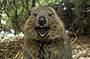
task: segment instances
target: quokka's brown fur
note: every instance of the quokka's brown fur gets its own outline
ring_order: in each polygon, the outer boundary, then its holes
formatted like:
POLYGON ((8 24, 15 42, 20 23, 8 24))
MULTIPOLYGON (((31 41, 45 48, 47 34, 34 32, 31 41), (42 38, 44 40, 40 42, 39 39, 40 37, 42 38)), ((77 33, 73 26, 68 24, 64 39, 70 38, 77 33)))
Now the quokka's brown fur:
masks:
POLYGON ((64 29, 64 26, 62 22, 57 15, 53 8, 49 7, 47 7, 43 6, 45 7, 34 8, 31 10, 31 14, 29 18, 27 20, 25 26, 24 30, 25 29, 24 35, 25 33, 25 41, 23 51, 24 55, 24 59, 72 59, 72 52, 70 44, 68 40, 69 39, 64 29), (40 38, 37 34, 35 30, 35 27, 39 25, 38 23, 38 19, 40 16, 44 16, 46 19, 46 24, 44 25, 52 27, 51 28, 49 31, 49 32, 46 37, 42 38, 40 38), (49 15, 52 14, 52 16, 49 15))

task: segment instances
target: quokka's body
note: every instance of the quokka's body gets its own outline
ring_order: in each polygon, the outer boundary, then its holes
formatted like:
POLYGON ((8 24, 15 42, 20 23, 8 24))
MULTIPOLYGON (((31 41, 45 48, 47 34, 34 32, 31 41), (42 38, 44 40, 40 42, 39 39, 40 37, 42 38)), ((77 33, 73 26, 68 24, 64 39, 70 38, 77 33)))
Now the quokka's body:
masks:
POLYGON ((72 52, 70 44, 68 40, 69 39, 64 29, 63 23, 62 22, 58 17, 53 8, 49 7, 39 7, 41 8, 36 8, 32 9, 30 17, 27 19, 25 26, 25 33, 24 31, 25 35, 25 41, 23 51, 24 55, 24 59, 72 59, 72 52))

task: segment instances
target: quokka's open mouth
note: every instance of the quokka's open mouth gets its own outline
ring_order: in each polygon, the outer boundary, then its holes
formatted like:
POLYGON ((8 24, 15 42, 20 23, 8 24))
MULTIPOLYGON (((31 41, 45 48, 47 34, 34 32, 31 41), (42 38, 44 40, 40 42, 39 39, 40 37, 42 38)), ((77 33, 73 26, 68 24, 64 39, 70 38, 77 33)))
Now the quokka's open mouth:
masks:
POLYGON ((39 27, 35 27, 35 29, 37 33, 41 38, 45 37, 48 33, 50 28, 49 26, 37 26, 39 27))

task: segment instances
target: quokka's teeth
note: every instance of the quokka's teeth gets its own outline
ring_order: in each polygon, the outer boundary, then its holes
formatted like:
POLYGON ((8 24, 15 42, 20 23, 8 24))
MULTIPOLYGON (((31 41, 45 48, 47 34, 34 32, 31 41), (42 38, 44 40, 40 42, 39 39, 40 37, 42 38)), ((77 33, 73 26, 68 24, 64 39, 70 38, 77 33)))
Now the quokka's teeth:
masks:
POLYGON ((42 37, 46 36, 44 35, 46 34, 41 34, 42 37))

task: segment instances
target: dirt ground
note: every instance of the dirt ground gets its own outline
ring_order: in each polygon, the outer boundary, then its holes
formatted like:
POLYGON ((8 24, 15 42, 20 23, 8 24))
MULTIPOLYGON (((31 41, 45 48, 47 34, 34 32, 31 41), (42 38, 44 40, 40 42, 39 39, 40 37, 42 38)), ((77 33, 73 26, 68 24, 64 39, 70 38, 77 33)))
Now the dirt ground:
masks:
POLYGON ((90 35, 86 35, 88 36, 82 36, 76 39, 76 42, 75 40, 73 44, 72 42, 74 41, 71 42, 72 44, 72 51, 73 57, 72 55, 73 59, 90 59, 90 35))
MULTIPOLYGON (((18 56, 20 51, 22 51, 23 43, 24 39, 22 38, 18 39, 12 39, 4 40, 0 40, 0 59, 14 59, 18 56)), ((76 38, 78 37, 74 37, 73 39, 73 37, 70 39, 72 47, 72 51, 73 57, 72 55, 73 59, 90 59, 90 35, 86 35, 88 36, 83 36, 76 38)))

